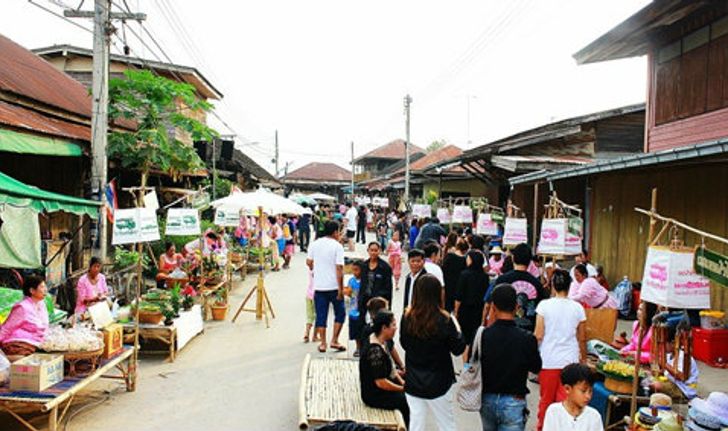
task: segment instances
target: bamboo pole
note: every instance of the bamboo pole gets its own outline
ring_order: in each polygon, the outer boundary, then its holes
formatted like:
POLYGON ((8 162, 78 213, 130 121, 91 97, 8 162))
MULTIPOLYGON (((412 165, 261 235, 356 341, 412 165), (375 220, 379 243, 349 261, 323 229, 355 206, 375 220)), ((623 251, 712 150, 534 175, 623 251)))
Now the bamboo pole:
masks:
MULTIPOLYGON (((710 239, 728 245, 728 239, 720 237, 714 234, 709 233, 698 229, 676 220, 672 218, 662 216, 653 211, 649 211, 636 207, 634 209, 635 211, 649 216, 653 219, 659 220, 676 226, 686 230, 694 233, 702 237, 710 239)), ((651 222, 651 232, 652 230, 652 220, 651 222)))
MULTIPOLYGON (((136 390, 138 359, 139 337, 139 329, 140 301, 142 281, 142 265, 143 243, 139 242, 137 245, 138 258, 137 267, 137 280, 135 292, 135 301, 136 305, 134 331, 134 340, 133 353, 129 369, 131 377, 129 386, 131 392, 136 390)), ((143 204, 143 198, 148 174, 144 171, 141 176, 141 184, 137 191, 138 192, 136 205, 139 209, 143 204)))
POLYGON ((537 242, 537 221, 538 213, 539 191, 539 184, 537 181, 534 185, 534 197, 533 206, 532 239, 532 246, 536 248, 537 242))

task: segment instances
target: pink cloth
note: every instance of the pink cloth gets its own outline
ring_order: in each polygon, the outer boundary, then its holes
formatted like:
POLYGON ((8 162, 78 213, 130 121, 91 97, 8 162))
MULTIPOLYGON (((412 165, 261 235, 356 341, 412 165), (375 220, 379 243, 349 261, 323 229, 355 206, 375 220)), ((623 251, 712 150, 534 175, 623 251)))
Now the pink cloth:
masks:
POLYGON ((494 257, 490 257, 488 261, 488 263, 490 271, 498 275, 502 275, 502 268, 504 263, 504 259, 501 257, 497 262, 494 257))
MULTIPOLYGON (((633 357, 637 349, 637 344, 639 340, 639 321, 635 321, 633 324, 633 333, 630 342, 621 349, 620 348, 620 353, 629 355, 633 357)), ((650 326, 643 339, 640 359, 640 363, 647 364, 651 362, 651 345, 652 327, 650 326)))
POLYGON ((21 301, 14 305, 6 321, 0 328, 0 344, 19 341, 27 343, 37 347, 43 342, 47 330, 49 326, 49 319, 45 301, 37 302, 30 297, 26 297, 21 301))
POLYGON ((607 290, 602 287, 594 277, 588 277, 581 284, 574 280, 571 285, 569 291, 569 298, 593 308, 610 308, 617 309, 617 302, 609 295, 607 290))
POLYGON ((87 308, 83 301, 94 298, 100 295, 104 296, 108 294, 108 289, 104 274, 98 274, 96 286, 89 281, 88 274, 85 274, 78 280, 76 290, 77 288, 77 298, 75 310, 75 314, 79 315, 86 311, 87 308))
POLYGON ((539 279, 541 274, 540 273, 540 268, 532 261, 531 261, 528 266, 527 271, 528 272, 536 278, 539 279))

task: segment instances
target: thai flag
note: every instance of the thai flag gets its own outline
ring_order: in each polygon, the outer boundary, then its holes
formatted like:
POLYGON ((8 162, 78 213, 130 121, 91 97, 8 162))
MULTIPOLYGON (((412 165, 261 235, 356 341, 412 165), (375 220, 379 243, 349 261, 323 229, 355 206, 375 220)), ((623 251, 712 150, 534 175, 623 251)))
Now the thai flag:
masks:
POLYGON ((107 218, 110 223, 114 223, 114 212, 118 207, 116 190, 115 189, 115 180, 111 180, 107 185, 105 191, 105 199, 104 204, 107 210, 107 218))

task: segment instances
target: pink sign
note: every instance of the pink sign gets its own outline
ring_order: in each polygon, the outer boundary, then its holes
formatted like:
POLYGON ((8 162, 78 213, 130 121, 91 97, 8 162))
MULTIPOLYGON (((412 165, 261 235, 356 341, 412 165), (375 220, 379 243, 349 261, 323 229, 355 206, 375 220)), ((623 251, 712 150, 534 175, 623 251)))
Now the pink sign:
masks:
POLYGON ((563 255, 575 255, 581 253, 581 238, 577 236, 573 235, 568 232, 568 219, 542 219, 541 231, 538 246, 538 254, 563 255))
POLYGON ((648 251, 643 274, 641 298, 659 305, 677 308, 700 309, 710 308, 710 284, 708 279, 696 273, 693 268, 694 253, 692 249, 686 249, 674 250, 667 247, 657 246, 651 246, 648 251))
POLYGON ((452 217, 449 210, 446 208, 438 208, 437 213, 437 217, 442 224, 448 224, 452 223, 452 217))
POLYGON ((414 204, 412 214, 413 212, 413 216, 420 218, 424 218, 426 217, 428 218, 432 216, 432 209, 430 205, 424 204, 414 204))
POLYGON ((498 227, 497 223, 493 221, 490 214, 482 213, 478 215, 476 230, 477 233, 483 235, 498 235, 498 227))
POLYGON ((528 239, 527 226, 527 220, 524 218, 512 218, 508 217, 505 221, 503 241, 503 245, 516 245, 522 243, 526 243, 528 239))
POLYGON ((473 216, 472 209, 468 206, 463 205, 459 205, 454 207, 452 221, 455 223, 466 223, 473 224, 473 216))

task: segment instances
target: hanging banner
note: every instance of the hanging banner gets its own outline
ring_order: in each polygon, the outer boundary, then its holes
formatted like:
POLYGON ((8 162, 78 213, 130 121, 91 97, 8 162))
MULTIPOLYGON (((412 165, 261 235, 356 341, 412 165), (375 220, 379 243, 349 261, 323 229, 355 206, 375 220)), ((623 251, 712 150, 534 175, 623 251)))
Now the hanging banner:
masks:
POLYGON ((491 214, 487 213, 479 213, 476 226, 476 232, 477 234, 494 236, 492 235, 498 235, 498 224, 492 220, 491 214))
POLYGON ((451 224, 452 222, 452 217, 450 212, 449 209, 445 208, 438 208, 437 211, 437 217, 439 220, 441 224, 451 224))
POLYGON ((379 207, 384 208, 388 208, 389 204, 389 202, 388 198, 382 197, 373 197, 372 200, 373 205, 379 207))
POLYGON ((509 217, 505 219, 505 224, 503 240, 503 245, 517 245, 521 243, 527 243, 528 239, 527 224, 527 219, 523 218, 513 218, 509 217))
POLYGON ((196 209, 178 208, 170 208, 167 213, 166 225, 165 230, 165 234, 169 236, 177 236, 200 235, 201 231, 198 211, 196 209))
POLYGON ((240 217, 240 211, 230 208, 220 207, 216 209, 214 220, 214 224, 225 227, 234 227, 238 226, 240 217))
POLYGON ((695 259, 693 250, 688 248, 674 249, 662 246, 649 246, 643 274, 641 298, 646 301, 668 307, 694 309, 703 309, 710 308, 710 283, 708 279, 696 273, 692 267, 695 259))
POLYGON ((424 204, 413 204, 412 209, 412 213, 414 217, 421 218, 430 218, 432 215, 432 209, 430 205, 424 204))
POLYGON ((728 257, 707 249, 704 247, 698 247, 695 252, 695 257, 693 267, 695 272, 715 282, 724 286, 728 286, 728 257))
POLYGON ((469 206, 461 205, 456 205, 453 210, 452 220, 454 224, 455 223, 472 224, 473 222, 473 214, 472 210, 469 206))
POLYGON ((569 231, 570 219, 542 219, 541 232, 537 249, 539 254, 556 255, 578 255, 581 251, 581 238, 575 235, 569 231))
POLYGON ((151 192, 145 195, 143 199, 144 201, 144 207, 148 209, 151 209, 155 210, 159 209, 159 204, 156 192, 157 191, 153 190, 151 192))
POLYGON ((113 224, 112 241, 112 245, 117 245, 141 242, 146 242, 155 241, 160 239, 158 225, 155 210, 147 208, 134 208, 132 209, 117 209, 115 212, 115 223, 113 224))

